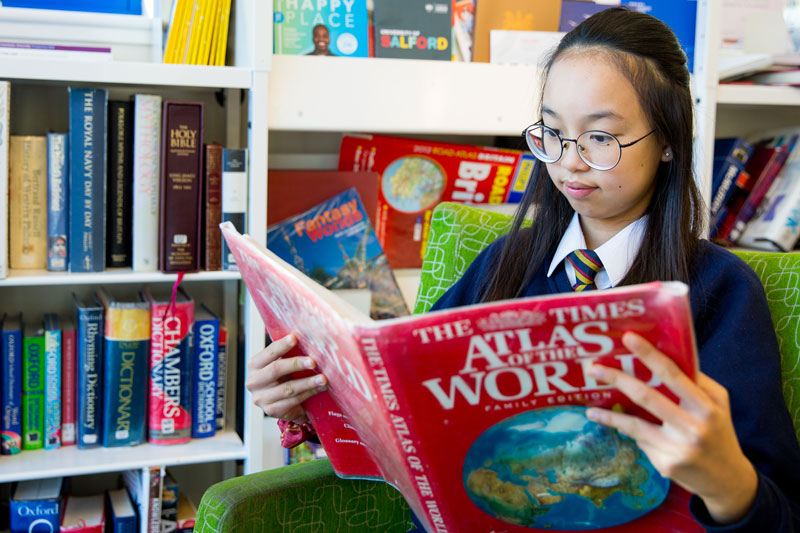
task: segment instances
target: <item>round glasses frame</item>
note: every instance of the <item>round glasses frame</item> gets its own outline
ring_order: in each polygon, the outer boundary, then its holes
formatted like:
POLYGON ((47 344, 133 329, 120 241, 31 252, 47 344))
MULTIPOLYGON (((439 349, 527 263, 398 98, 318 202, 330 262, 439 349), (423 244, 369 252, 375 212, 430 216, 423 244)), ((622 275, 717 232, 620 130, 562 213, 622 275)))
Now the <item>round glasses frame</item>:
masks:
POLYGON ((629 143, 623 144, 613 134, 600 130, 589 130, 582 133, 574 139, 564 138, 558 132, 551 128, 540 123, 536 123, 527 127, 522 133, 530 150, 535 157, 541 161, 548 164, 556 162, 560 160, 569 143, 574 143, 578 154, 582 161, 592 168, 597 170, 604 171, 610 170, 616 167, 620 162, 623 148, 626 148, 635 144, 654 133, 656 128, 641 137, 629 143), (609 137, 616 143, 617 149, 616 159, 613 164, 607 165, 600 165, 588 160, 584 154, 586 148, 577 141, 588 134, 597 134, 609 137), (559 139, 559 144, 560 150, 557 157, 548 156, 540 147, 536 145, 535 137, 530 132, 538 129, 545 133, 550 133, 559 139))

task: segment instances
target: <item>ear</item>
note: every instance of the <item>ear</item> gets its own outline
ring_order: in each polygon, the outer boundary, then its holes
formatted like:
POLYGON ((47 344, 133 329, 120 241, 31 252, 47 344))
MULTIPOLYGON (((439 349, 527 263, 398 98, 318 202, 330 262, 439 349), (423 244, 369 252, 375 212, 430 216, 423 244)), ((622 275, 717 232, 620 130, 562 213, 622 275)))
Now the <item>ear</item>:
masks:
POLYGON ((661 161, 663 162, 667 162, 671 161, 673 157, 673 153, 672 148, 668 145, 666 146, 665 146, 662 152, 661 161))

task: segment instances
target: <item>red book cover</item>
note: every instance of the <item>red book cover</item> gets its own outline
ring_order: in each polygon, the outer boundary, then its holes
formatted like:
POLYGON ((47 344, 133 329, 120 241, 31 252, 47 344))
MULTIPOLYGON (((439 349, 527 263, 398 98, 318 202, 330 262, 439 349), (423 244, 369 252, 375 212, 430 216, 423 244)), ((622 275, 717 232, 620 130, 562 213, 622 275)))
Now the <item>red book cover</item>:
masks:
POLYGON ((301 213, 326 200, 350 188, 355 187, 371 222, 374 228, 377 205, 379 174, 372 172, 354 172, 319 170, 269 170, 267 184, 267 225, 269 226, 301 213))
POLYGON ((200 264, 201 205, 203 147, 203 104, 165 101, 163 105, 162 162, 160 190, 159 243, 159 269, 165 272, 198 271, 200 264))
MULTIPOLYGON (((586 371, 594 361, 625 370, 676 399, 620 342, 623 332, 636 331, 669 356, 693 380, 697 373, 697 354, 687 285, 678 282, 645 284, 607 290, 500 301, 375 322, 351 307, 252 240, 237 233, 232 225, 222 224, 223 235, 237 259, 242 276, 273 339, 295 332, 300 351, 312 357, 329 380, 329 399, 337 403, 351 434, 319 434, 336 472, 343 477, 364 477, 366 468, 339 453, 362 447, 380 477, 398 488, 428 531, 510 532, 592 530, 623 532, 671 532, 702 531, 688 513, 689 494, 659 475, 635 442, 585 417, 586 406, 615 408, 654 420, 615 389, 592 380, 586 371)), ((309 402, 305 405, 315 428, 337 415, 319 411, 320 404, 309 402)))
POLYGON ((104 533, 105 529, 105 521, 104 498, 103 494, 90 496, 75 496, 70 494, 66 496, 64 500, 60 528, 60 532, 65 533, 104 533))
POLYGON ((209 271, 222 269, 222 263, 221 234, 219 228, 222 218, 221 196, 222 192, 221 174, 222 170, 222 144, 209 144, 205 146, 203 194, 203 235, 201 241, 203 245, 203 268, 209 271))
POLYGON ((506 202, 515 182, 529 178, 532 165, 521 165, 521 151, 373 135, 345 135, 340 146, 339 170, 377 172, 381 175, 378 196, 378 216, 373 226, 392 268, 417 268, 421 266, 429 224, 433 208, 444 200, 458 203, 497 204, 506 202))
POLYGON ((191 437, 191 391, 193 344, 194 302, 182 289, 178 289, 174 303, 168 294, 154 294, 147 290, 143 292, 151 307, 151 324, 150 357, 148 384, 148 442, 155 444, 175 444, 188 442, 191 437))
POLYGON ((76 333, 72 321, 64 320, 61 333, 62 339, 62 403, 61 424, 62 446, 75 445, 76 401, 76 333))

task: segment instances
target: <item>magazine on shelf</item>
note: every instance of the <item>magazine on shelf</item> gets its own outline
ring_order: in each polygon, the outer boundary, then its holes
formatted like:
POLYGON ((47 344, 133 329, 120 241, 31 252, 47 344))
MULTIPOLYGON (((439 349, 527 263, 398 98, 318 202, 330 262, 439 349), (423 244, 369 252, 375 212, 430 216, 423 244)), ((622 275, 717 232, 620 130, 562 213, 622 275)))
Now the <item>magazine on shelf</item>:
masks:
POLYGON ((584 417, 587 405, 618 409, 654 420, 618 392, 593 380, 586 372, 593 361, 623 369, 675 398, 620 342, 623 331, 636 331, 673 359, 693 379, 698 365, 687 285, 680 283, 653 283, 600 291, 501 301, 373 322, 229 224, 221 225, 222 232, 237 259, 243 278, 273 340, 294 332, 299 342, 290 355, 308 354, 328 378, 329 388, 303 404, 339 476, 383 479, 398 488, 429 531, 518 532, 535 530, 700 531, 688 511, 689 494, 660 476, 634 442, 584 417))

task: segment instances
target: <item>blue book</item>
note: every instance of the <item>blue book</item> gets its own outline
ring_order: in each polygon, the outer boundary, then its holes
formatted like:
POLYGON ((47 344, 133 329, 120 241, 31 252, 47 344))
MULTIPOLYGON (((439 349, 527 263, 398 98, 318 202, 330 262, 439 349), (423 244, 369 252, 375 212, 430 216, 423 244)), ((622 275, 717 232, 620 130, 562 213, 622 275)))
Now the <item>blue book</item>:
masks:
POLYGON ((104 337, 104 358, 102 443, 104 447, 133 446, 145 441, 145 419, 147 395, 147 379, 151 328, 150 306, 141 295, 128 299, 115 298, 101 289, 97 295, 105 310, 104 337))
POLYGON ((107 491, 107 497, 109 513, 110 528, 105 529, 111 533, 135 533, 138 529, 137 517, 136 512, 126 488, 107 491))
POLYGON ((528 183, 531 177, 536 160, 535 156, 529 153, 522 153, 514 173, 513 181, 509 189, 505 203, 515 204, 521 201, 528 183))
POLYGON ((41 9, 46 9, 106 13, 112 13, 134 15, 142 15, 142 0, 3 0, 2 5, 5 7, 17 7, 41 9))
POLYGON ((195 311, 195 345, 193 391, 193 397, 192 438, 211 437, 215 435, 216 427, 216 414, 218 367, 219 340, 220 320, 204 305, 195 311))
POLYGON ((68 251, 69 270, 73 272, 103 272, 105 265, 105 213, 107 168, 106 163, 107 142, 106 131, 107 91, 103 89, 81 89, 69 87, 69 122, 70 202, 70 216, 68 220, 68 240, 70 244, 68 251))
POLYGON ((710 211, 711 229, 717 226, 719 216, 735 188, 734 184, 740 172, 744 169, 753 151, 753 146, 742 138, 736 137, 728 137, 715 139, 712 179, 712 189, 710 211))
POLYGON ((73 294, 76 313, 77 375, 76 379, 77 391, 77 446, 82 449, 98 447, 101 443, 102 417, 103 365, 103 307, 94 298, 83 301, 73 294))
POLYGON ((44 314, 45 368, 45 396, 44 445, 45 449, 53 449, 61 447, 61 332, 58 317, 52 313, 44 314))
POLYGON ((559 24, 559 32, 569 32, 582 22, 592 15, 610 7, 608 4, 597 4, 593 2, 584 0, 562 0, 559 24))
POLYGON ((670 27, 676 35, 680 44, 687 56, 689 72, 693 72, 693 64, 695 44, 695 29, 698 0, 623 0, 622 4, 633 10, 652 15, 662 21, 670 27))
POLYGON ((21 412, 22 390, 22 317, 21 315, 14 317, 5 317, 2 324, 2 333, 0 351, 0 455, 12 455, 20 452, 22 444, 21 437, 22 433, 21 412))
POLYGON ((68 206, 69 186, 68 163, 68 135, 63 133, 48 133, 47 138, 47 245, 47 269, 51 271, 67 271, 68 245, 67 235, 68 227, 68 206))

